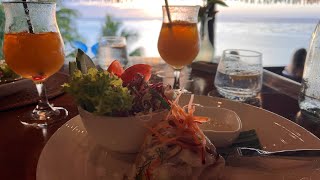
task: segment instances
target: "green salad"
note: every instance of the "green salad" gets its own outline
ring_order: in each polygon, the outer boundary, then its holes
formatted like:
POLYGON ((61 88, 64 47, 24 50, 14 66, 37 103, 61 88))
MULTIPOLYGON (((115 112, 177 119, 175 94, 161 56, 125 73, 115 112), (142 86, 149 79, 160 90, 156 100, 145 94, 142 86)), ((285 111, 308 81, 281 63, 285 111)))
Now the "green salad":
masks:
POLYGON ((109 66, 107 70, 103 70, 95 65, 91 59, 86 54, 80 50, 78 50, 76 61, 69 64, 69 70, 71 78, 69 82, 63 85, 66 92, 73 96, 79 105, 85 110, 98 115, 111 116, 133 116, 139 114, 146 114, 167 109, 170 109, 169 102, 172 99, 171 86, 166 86, 162 83, 155 83, 151 84, 149 80, 151 76, 151 66, 146 64, 136 64, 125 69, 124 69, 119 61, 115 60, 109 66))
POLYGON ((4 83, 8 82, 13 81, 18 78, 20 77, 20 76, 16 74, 16 73, 11 70, 5 62, 0 61, 0 84, 3 83, 4 83))
POLYGON ((64 84, 65 91, 71 94, 76 100, 79 105, 86 110, 94 113, 99 115, 118 116, 127 116, 132 107, 133 98, 130 94, 128 88, 122 86, 122 80, 116 76, 111 75, 108 71, 99 71, 91 67, 86 74, 82 73, 80 70, 76 70, 72 76, 71 80, 68 84, 64 84))

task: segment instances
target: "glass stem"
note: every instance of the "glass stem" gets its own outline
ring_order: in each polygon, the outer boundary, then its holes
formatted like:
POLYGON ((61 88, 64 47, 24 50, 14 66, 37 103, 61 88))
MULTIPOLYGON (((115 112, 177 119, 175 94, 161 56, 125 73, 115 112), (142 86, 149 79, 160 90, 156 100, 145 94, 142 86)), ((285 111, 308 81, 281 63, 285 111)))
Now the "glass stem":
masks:
POLYGON ((174 80, 173 89, 180 89, 180 77, 181 69, 174 69, 174 80))
POLYGON ((36 108, 36 110, 42 111, 50 109, 51 111, 52 109, 48 101, 45 85, 44 86, 43 82, 36 82, 35 84, 40 98, 38 102, 38 104, 36 108))

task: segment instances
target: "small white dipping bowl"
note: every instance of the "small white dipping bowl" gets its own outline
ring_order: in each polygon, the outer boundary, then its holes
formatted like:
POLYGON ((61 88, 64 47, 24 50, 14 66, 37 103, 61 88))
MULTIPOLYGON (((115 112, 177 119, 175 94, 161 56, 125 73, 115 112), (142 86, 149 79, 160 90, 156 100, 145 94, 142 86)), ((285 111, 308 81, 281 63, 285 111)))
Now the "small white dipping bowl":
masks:
POLYGON ((196 111, 195 111, 194 115, 201 116, 205 116, 210 118, 210 120, 209 121, 204 123, 199 126, 203 131, 204 133, 211 141, 216 147, 226 147, 232 144, 238 137, 240 133, 242 128, 242 124, 240 119, 239 117, 234 111, 222 108, 210 107, 196 107, 196 111))
POLYGON ((145 138, 146 133, 149 131, 145 126, 153 126, 164 118, 165 118, 168 112, 166 110, 148 115, 135 116, 127 117, 119 117, 103 116, 95 115, 85 110, 78 106, 80 116, 89 136, 99 144, 103 146, 107 149, 113 151, 123 153, 136 153, 140 150, 145 138))

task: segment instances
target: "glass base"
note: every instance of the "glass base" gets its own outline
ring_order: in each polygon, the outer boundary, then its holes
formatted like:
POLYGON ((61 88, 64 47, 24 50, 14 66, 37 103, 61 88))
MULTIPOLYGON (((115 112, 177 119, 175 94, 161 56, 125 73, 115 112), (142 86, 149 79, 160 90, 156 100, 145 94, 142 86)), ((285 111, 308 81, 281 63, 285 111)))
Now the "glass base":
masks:
MULTIPOLYGON (((244 103, 258 107, 262 107, 262 103, 260 94, 257 94, 257 95, 253 97, 247 98, 243 101, 242 101, 231 99, 230 100, 236 101, 244 103)), ((208 96, 212 97, 227 98, 223 96, 216 90, 213 90, 208 93, 208 96)))
POLYGON ((65 119, 68 115, 68 111, 65 109, 61 107, 52 107, 48 110, 49 109, 41 110, 37 109, 37 108, 33 110, 31 114, 28 118, 22 119, 20 121, 22 124, 30 126, 42 127, 46 127, 50 125, 58 122, 61 120, 65 119))
MULTIPOLYGON (((159 71, 155 72, 155 75, 160 78, 164 78, 162 79, 166 78, 171 79, 169 78, 174 78, 174 74, 170 72, 171 73, 166 72, 161 70, 162 71, 159 71)), ((189 72, 185 73, 183 73, 185 72, 181 73, 180 78, 185 78, 184 82, 185 80, 187 83, 192 82, 195 80, 193 79, 192 79, 190 74, 189 72), (185 77, 186 75, 188 78, 187 80, 185 77)))
POLYGON ((218 93, 224 97, 231 100, 236 101, 244 102, 257 96, 257 92, 256 92, 252 90, 243 89, 239 88, 221 88, 216 86, 218 93))

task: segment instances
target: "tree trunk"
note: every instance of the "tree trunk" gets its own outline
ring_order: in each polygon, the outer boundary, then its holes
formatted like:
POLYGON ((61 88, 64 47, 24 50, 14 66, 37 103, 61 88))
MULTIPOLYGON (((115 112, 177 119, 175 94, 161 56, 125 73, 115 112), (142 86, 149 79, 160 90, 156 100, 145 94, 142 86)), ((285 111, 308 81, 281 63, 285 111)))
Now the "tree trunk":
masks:
POLYGON ((214 49, 215 47, 215 19, 216 9, 216 5, 214 4, 209 10, 209 15, 207 16, 212 17, 212 19, 208 21, 208 25, 209 39, 214 49))

